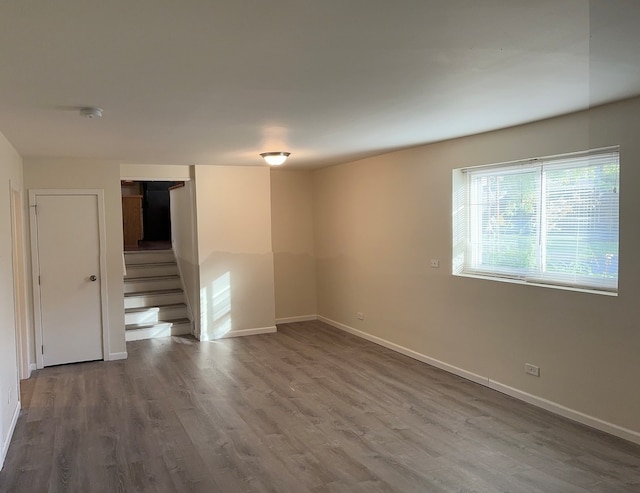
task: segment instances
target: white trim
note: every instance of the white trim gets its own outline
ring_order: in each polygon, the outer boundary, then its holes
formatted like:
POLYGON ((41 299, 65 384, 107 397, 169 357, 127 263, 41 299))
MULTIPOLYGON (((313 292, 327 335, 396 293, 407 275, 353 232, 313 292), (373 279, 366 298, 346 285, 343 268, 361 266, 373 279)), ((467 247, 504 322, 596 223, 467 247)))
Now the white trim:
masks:
POLYGON ((407 348, 370 334, 321 316, 317 316, 319 320, 339 329, 370 341, 387 348, 417 360, 428 364, 459 376, 466 379, 487 386, 489 380, 487 377, 481 376, 427 356, 407 348))
POLYGON ((318 315, 308 315, 304 316, 299 316, 279 318, 275 320, 276 324, 294 323, 297 322, 313 321, 318 320, 318 315))
POLYGON ((213 341, 226 338, 238 337, 254 335, 262 334, 273 333, 277 332, 277 326, 268 326, 268 327, 245 329, 234 330, 230 331, 223 335, 215 339, 211 339, 201 338, 200 341, 213 341))
POLYGON ((432 358, 386 340, 319 315, 317 319, 334 327, 425 363, 510 396, 527 403, 580 423, 599 430, 635 443, 640 444, 640 432, 625 428, 567 407, 555 402, 539 397, 500 383, 483 376, 475 374, 432 358))
POLYGON ((19 389, 19 380, 29 378, 29 361, 30 357, 28 308, 29 292, 27 279, 28 279, 25 260, 27 256, 25 233, 26 229, 25 225, 24 196, 22 188, 11 179, 9 192, 10 198, 11 228, 12 263, 12 271, 14 291, 13 295, 14 307, 14 321, 16 332, 16 344, 18 383, 19 389), (19 240, 22 251, 16 254, 15 250, 18 233, 21 233, 19 240), (20 292, 15 292, 16 284, 16 278, 22 279, 22 286, 18 286, 20 292), (14 205, 14 193, 18 194, 19 212, 14 205), (24 304, 21 311, 19 301, 21 297, 24 304))
POLYGON ((29 370, 27 378, 31 378, 30 377, 33 371, 37 370, 37 367, 35 363, 30 363, 29 366, 29 370))
POLYGON ((124 360, 128 358, 128 352, 124 352, 110 353, 108 356, 108 361, 124 360))
POLYGON ((0 470, 2 469, 10 444, 18 419, 21 408, 21 403, 18 401, 15 408, 11 422, 7 431, 7 434, 0 453, 0 470))
POLYGON ((586 414, 554 402, 525 392, 489 379, 488 387, 492 389, 551 412, 588 426, 635 443, 640 444, 640 433, 614 424, 586 414))
POLYGON ((99 251, 99 259, 100 271, 98 276, 100 280, 101 296, 102 349, 103 359, 107 360, 110 350, 109 334, 108 297, 106 248, 106 220, 104 200, 104 191, 100 189, 30 189, 29 194, 29 206, 31 242, 32 276, 35 342, 36 368, 44 368, 42 352, 37 349, 42 346, 42 317, 40 303, 40 287, 38 281, 39 268, 36 205, 37 195, 92 195, 96 196, 98 212, 99 251))

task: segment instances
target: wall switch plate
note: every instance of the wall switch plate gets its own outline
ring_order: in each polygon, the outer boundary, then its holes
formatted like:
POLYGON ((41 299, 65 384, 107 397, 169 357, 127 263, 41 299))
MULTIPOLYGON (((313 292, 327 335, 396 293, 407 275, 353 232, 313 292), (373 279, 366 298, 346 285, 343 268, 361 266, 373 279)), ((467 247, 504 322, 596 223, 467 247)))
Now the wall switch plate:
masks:
POLYGON ((439 260, 437 259, 431 259, 430 262, 430 267, 433 268, 439 268, 439 260))
POLYGON ((538 377, 540 376, 540 368, 537 366, 530 364, 526 363, 525 366, 525 372, 530 375, 538 377))

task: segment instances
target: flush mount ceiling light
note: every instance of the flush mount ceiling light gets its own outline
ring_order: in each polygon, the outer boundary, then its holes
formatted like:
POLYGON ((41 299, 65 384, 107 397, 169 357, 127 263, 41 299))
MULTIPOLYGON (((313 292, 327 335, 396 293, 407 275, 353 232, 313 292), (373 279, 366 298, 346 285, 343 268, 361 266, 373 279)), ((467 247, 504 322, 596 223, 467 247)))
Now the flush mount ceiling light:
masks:
POLYGON ((291 154, 288 152, 267 152, 259 154, 269 165, 276 166, 283 164, 289 156, 291 154))
POLYGON ((80 108, 80 115, 85 117, 88 118, 101 118, 103 114, 103 110, 101 108, 95 107, 84 107, 80 108))

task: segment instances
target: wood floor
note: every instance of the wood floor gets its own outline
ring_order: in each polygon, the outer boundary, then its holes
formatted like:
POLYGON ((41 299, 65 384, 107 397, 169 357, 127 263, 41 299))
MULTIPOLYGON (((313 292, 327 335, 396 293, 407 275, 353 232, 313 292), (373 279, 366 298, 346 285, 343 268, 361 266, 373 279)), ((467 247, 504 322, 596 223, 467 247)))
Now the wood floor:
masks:
POLYGON ((640 492, 640 447, 556 416, 342 332, 316 321, 279 326, 279 333, 200 343, 190 338, 174 337, 128 343, 129 360, 68 365, 38 371, 23 386, 23 408, 0 478, 0 492, 243 492, 607 492, 640 492))

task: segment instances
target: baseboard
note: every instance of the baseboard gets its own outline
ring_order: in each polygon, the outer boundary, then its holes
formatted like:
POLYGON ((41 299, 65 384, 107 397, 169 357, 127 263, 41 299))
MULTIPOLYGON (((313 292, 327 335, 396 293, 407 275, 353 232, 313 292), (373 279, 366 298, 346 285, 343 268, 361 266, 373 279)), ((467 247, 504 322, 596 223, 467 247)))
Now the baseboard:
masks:
POLYGON ((299 316, 291 317, 279 318, 275 320, 276 324, 294 323, 297 322, 311 321, 318 320, 318 316, 316 315, 308 315, 304 316, 299 316))
POLYGON ((604 432, 635 443, 640 444, 640 433, 608 422, 567 407, 555 402, 539 397, 500 383, 483 376, 475 374, 427 356, 399 345, 319 315, 317 319, 339 329, 420 361, 510 396, 527 403, 604 432))
POLYGON ((219 337, 215 339, 200 339, 201 341, 212 340, 217 340, 226 338, 239 337, 254 335, 262 334, 273 333, 277 332, 277 326, 271 326, 267 327, 235 330, 230 331, 219 337))
POLYGON ((0 471, 3 467, 5 458, 6 458, 11 440, 16 427, 21 407, 20 401, 18 401, 15 408, 11 422, 9 426, 8 432, 3 444, 2 449, 0 452, 0 471))
POLYGON ((635 443, 640 444, 640 433, 608 422, 554 402, 525 392, 520 390, 489 379, 488 387, 517 399, 528 403, 569 419, 599 430, 635 443))
POLYGON ((128 358, 128 353, 126 352, 119 352, 117 353, 111 353, 110 352, 108 361, 123 360, 128 358))
POLYGON ((31 375, 33 371, 34 371, 38 368, 37 367, 35 363, 30 363, 28 367, 28 374, 27 378, 30 378, 31 375))

